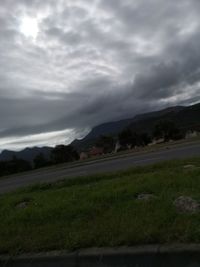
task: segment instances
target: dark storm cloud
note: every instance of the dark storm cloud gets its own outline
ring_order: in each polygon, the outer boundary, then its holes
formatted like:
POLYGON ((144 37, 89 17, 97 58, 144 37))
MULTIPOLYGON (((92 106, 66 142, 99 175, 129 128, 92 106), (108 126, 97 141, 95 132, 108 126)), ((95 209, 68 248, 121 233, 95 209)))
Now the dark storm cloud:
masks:
POLYGON ((18 147, 29 144, 53 144, 57 142, 70 141, 75 137, 81 136, 84 130, 106 121, 119 119, 133 116, 138 113, 178 104, 188 105, 200 101, 200 57, 199 50, 200 36, 199 1, 195 0, 170 1, 158 0, 140 0, 136 1, 128 0, 96 0, 91 2, 86 0, 69 1, 9 0, 2 0, 0 12, 0 112, 1 116, 0 139, 0 149, 5 147, 4 139, 7 147, 18 147), (33 18, 39 28, 34 31, 34 25, 23 28, 24 18, 33 18), (49 134, 49 142, 44 141, 49 134), (58 136, 53 134, 59 130, 58 136), (64 135, 67 130, 72 131, 64 135))
POLYGON ((156 100, 162 98, 166 98, 176 93, 173 89, 174 86, 179 83, 181 77, 181 73, 179 67, 176 63, 173 63, 169 65, 160 64, 155 66, 152 66, 152 69, 145 75, 146 74, 141 74, 136 77, 134 86, 135 92, 139 97, 148 99, 152 99, 156 100))

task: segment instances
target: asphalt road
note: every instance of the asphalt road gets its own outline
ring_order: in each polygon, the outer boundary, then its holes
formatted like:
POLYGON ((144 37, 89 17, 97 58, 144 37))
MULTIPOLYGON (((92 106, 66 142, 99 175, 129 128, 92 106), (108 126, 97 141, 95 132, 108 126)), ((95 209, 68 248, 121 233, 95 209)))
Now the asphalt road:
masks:
POLYGON ((23 187, 43 182, 53 182, 65 178, 71 178, 88 175, 107 172, 123 170, 134 166, 138 166, 151 164, 162 161, 166 160, 179 159, 191 157, 196 156, 200 156, 200 142, 195 144, 182 146, 168 149, 164 149, 161 151, 144 153, 142 154, 134 154, 122 157, 116 158, 112 158, 93 162, 89 162, 79 166, 68 166, 59 168, 43 170, 34 172, 30 172, 22 175, 12 175, 12 176, 0 179, 0 194, 4 193, 23 187))
POLYGON ((63 251, 50 253, 44 253, 23 255, 15 257, 8 257, 4 256, 0 257, 0 266, 13 267, 58 267, 56 266, 63 267, 101 267, 162 267, 200 267, 200 254, 199 245, 191 245, 173 245, 163 246, 159 245, 151 246, 143 246, 131 248, 131 247, 90 249, 81 250, 68 253, 63 251))

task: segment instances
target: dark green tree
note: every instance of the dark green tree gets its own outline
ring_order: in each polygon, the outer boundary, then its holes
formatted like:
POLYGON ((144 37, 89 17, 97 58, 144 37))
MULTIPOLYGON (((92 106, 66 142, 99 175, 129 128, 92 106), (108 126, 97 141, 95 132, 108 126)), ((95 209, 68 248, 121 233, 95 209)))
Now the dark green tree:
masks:
POLYGON ((163 138, 165 142, 169 141, 170 139, 173 140, 177 140, 182 138, 183 136, 180 130, 181 129, 178 129, 173 121, 169 120, 160 120, 155 126, 154 132, 153 134, 156 139, 163 138))
POLYGON ((11 173, 15 173, 27 171, 32 169, 31 165, 28 161, 21 159, 14 158, 10 161, 8 161, 8 169, 9 169, 11 173))
POLYGON ((138 135, 138 140, 139 146, 147 146, 150 142, 151 144, 152 139, 151 138, 149 135, 150 134, 144 133, 142 133, 138 135))
POLYGON ((51 157, 54 164, 58 164, 61 163, 74 161, 79 159, 79 155, 75 149, 72 146, 68 145, 69 146, 61 145, 57 145, 51 152, 51 157))
POLYGON ((3 176, 16 173, 28 171, 32 169, 31 164, 27 161, 22 159, 18 159, 15 157, 13 157, 13 159, 9 161, 4 161, 0 162, 0 176, 3 176))
POLYGON ((119 134, 118 138, 121 146, 125 147, 129 146, 128 145, 132 147, 132 148, 138 146, 144 146, 148 145, 151 141, 151 137, 146 133, 142 133, 132 132, 130 128, 128 128, 124 130, 119 134))
POLYGON ((40 168, 44 167, 48 165, 48 162, 46 158, 45 158, 43 153, 39 153, 34 159, 33 162, 34 160, 34 168, 40 168))
POLYGON ((103 148, 104 153, 110 153, 114 150, 115 144, 114 138, 110 136, 106 136, 102 135, 96 142, 95 144, 98 148, 99 147, 103 148))
POLYGON ((132 133, 131 129, 127 128, 123 130, 118 136, 119 141, 121 146, 123 146, 132 145, 134 141, 133 139, 134 139, 133 133, 132 133))

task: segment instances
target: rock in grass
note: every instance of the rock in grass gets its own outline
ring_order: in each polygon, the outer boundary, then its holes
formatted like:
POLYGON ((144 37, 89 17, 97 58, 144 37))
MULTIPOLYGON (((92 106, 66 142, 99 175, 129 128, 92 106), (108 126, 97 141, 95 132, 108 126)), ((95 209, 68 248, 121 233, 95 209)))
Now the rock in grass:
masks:
POLYGON ((185 164, 184 169, 194 169, 195 167, 195 165, 189 164, 187 165, 186 166, 185 164))
POLYGON ((175 200, 174 203, 175 206, 178 212, 185 213, 195 213, 199 212, 200 208, 200 204, 195 200, 190 197, 185 196, 181 196, 175 200))
POLYGON ((27 208, 31 201, 31 199, 26 198, 28 199, 23 199, 23 200, 17 203, 15 207, 18 209, 23 209, 27 208))
POLYGON ((22 203, 18 203, 16 206, 17 209, 25 209, 28 205, 28 203, 26 202, 20 202, 22 203))

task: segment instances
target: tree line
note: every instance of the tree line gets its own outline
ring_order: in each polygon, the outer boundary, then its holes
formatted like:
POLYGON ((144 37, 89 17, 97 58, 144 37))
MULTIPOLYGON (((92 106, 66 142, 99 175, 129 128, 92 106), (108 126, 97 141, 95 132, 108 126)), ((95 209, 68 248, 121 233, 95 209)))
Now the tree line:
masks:
POLYGON ((107 136, 101 136, 97 141, 95 145, 98 147, 102 147, 104 151, 105 154, 108 153, 112 152, 116 147, 116 143, 118 143, 118 151, 123 150, 130 149, 136 147, 144 147, 157 140, 163 140, 160 142, 167 142, 171 140, 176 140, 183 139, 185 136, 185 132, 177 127, 175 123, 173 121, 169 120, 161 120, 156 123, 152 132, 153 133, 141 132, 137 132, 132 129, 129 127, 120 132, 117 137, 107 136))
POLYGON ((15 155, 11 160, 7 161, 0 161, 0 176, 4 176, 17 173, 29 171, 31 170, 49 166, 63 163, 67 162, 71 162, 79 159, 79 155, 78 153, 72 146, 68 145, 69 146, 63 145, 59 145, 52 149, 49 159, 48 157, 48 160, 44 155, 43 153, 40 153, 34 158, 32 163, 28 161, 23 159, 18 159, 15 155))
MULTIPOLYGON (((136 147, 144 147, 151 143, 154 140, 162 139, 164 143, 170 140, 176 140, 181 139, 185 137, 185 133, 177 127, 173 121, 168 120, 164 120, 158 122, 154 127, 153 132, 150 134, 145 132, 139 133, 130 128, 127 128, 122 131, 115 137, 111 136, 101 136, 95 141, 95 146, 103 149, 103 154, 112 153, 116 148, 116 143, 118 143, 119 147, 116 152, 123 150, 130 149, 136 147)), ((0 161, 0 176, 4 176, 12 174, 31 170, 49 166, 79 160, 79 154, 73 146, 69 145, 59 145, 51 150, 50 156, 47 160, 43 153, 39 153, 34 159, 32 163, 25 160, 15 158, 14 156, 11 161, 0 161)))

